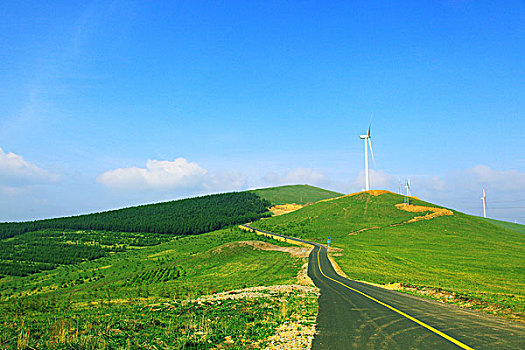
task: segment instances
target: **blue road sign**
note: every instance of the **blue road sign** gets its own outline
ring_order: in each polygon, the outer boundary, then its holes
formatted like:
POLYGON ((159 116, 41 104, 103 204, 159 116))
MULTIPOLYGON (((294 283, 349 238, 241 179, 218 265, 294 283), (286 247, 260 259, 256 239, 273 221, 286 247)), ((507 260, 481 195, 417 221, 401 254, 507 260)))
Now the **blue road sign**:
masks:
POLYGON ((327 237, 327 244, 330 244, 331 242, 331 237, 327 237))

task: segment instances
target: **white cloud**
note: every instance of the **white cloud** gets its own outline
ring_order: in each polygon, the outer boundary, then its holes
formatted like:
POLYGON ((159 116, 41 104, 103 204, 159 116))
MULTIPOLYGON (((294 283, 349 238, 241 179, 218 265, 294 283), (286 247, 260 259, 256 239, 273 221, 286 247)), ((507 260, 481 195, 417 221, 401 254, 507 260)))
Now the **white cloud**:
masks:
POLYGON ((303 168, 299 167, 289 171, 284 175, 280 175, 276 173, 272 172, 268 173, 264 176, 264 180, 269 183, 277 185, 286 184, 300 184, 321 185, 327 182, 326 177, 321 173, 309 168, 303 168))
POLYGON ((11 152, 6 154, 0 147, 0 186, 6 193, 15 194, 23 187, 28 185, 52 182, 57 180, 57 175, 51 173, 27 161, 21 156, 11 152))
POLYGON ((168 161, 148 160, 146 164, 146 168, 139 168, 135 167, 129 168, 120 168, 106 172, 97 177, 97 181, 109 187, 121 189, 165 189, 193 187, 202 181, 202 177, 208 172, 195 163, 189 162, 183 158, 178 158, 173 161, 168 161))
POLYGON ((514 170, 504 170, 502 171, 494 170, 486 166, 479 166, 465 170, 465 177, 468 181, 470 183, 474 182, 475 184, 491 186, 492 188, 505 191, 520 190, 525 190, 525 173, 514 170))
POLYGON ((236 190, 242 188, 246 185, 246 176, 235 172, 219 173, 211 173, 194 162, 189 162, 183 158, 178 158, 173 161, 148 160, 145 168, 132 167, 130 168, 120 168, 109 171, 102 174, 97 177, 98 182, 114 189, 129 190, 170 190, 179 189, 199 191, 201 190, 212 191, 219 191, 236 190))

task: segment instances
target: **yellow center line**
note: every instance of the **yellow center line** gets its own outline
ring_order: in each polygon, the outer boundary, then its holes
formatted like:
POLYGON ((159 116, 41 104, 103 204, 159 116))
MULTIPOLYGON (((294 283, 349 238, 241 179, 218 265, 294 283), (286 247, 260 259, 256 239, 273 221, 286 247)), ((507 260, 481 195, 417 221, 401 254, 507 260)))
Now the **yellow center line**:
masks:
POLYGON ((420 325, 426 328, 436 334, 448 340, 463 349, 468 350, 474 350, 474 349, 463 343, 438 330, 431 326, 409 315, 404 312, 399 310, 394 307, 389 305, 362 292, 349 286, 326 275, 322 270, 320 262, 320 249, 319 247, 317 255, 319 269, 321 273, 324 277, 341 285, 355 292, 360 294, 373 301, 399 314, 420 325))

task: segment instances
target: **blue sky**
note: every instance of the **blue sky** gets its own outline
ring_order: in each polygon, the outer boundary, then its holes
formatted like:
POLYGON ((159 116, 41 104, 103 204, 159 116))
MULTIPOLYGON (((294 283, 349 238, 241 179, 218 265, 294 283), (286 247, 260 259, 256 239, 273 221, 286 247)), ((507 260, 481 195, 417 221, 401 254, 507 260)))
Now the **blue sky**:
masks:
POLYGON ((161 1, 157 2, 107 1, 3 2, 0 20, 0 222, 78 214, 201 194, 293 183, 307 183, 347 193, 363 188, 363 143, 357 136, 365 132, 373 113, 372 137, 376 162, 372 175, 372 188, 398 189, 398 181, 410 178, 414 196, 480 216, 482 187, 486 188, 490 217, 525 223, 525 4, 521 1, 490 2, 466 1, 362 2, 273 2, 161 1))

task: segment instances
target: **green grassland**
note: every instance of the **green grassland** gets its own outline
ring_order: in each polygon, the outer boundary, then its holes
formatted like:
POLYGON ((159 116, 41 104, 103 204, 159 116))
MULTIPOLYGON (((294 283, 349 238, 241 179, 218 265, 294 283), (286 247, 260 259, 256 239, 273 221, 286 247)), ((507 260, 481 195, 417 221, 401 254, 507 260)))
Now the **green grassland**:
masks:
POLYGON ((99 258, 115 253, 137 248, 159 244, 174 238, 170 235, 149 233, 137 233, 105 231, 44 229, 37 231, 29 232, 7 239, 0 240, 0 276, 12 275, 17 276, 25 276, 45 270, 51 270, 62 265, 68 265, 99 258))
POLYGON ((520 233, 525 234, 525 225, 508 222, 497 220, 486 218, 483 219, 498 226, 520 233))
MULTIPOLYGON (((54 269, 25 276, 6 276, 0 280, 0 323, 3 329, 0 339, 0 348, 109 348, 172 348, 210 348, 224 345, 235 349, 250 348, 246 344, 263 344, 266 338, 293 313, 310 317, 316 313, 317 303, 315 295, 286 294, 270 298, 261 298, 232 301, 200 303, 191 301, 200 296, 235 289, 257 286, 295 283, 295 278, 304 262, 283 252, 254 250, 253 246, 235 243, 265 238, 234 228, 193 236, 179 236, 152 246, 128 246, 126 250, 117 252, 111 251, 96 260, 74 261, 67 265, 61 264, 54 269), (282 311, 283 300, 288 306, 282 311)), ((57 231, 53 231, 53 238, 58 236, 57 231)))
POLYGON ((289 185, 283 186, 253 190, 252 192, 264 199, 268 201, 273 205, 284 204, 289 204, 293 203, 298 204, 303 204, 313 203, 322 200, 342 196, 342 194, 312 186, 306 185, 289 185))
POLYGON ((17 223, 0 223, 0 276, 12 275, 23 276, 55 268, 60 265, 66 265, 99 258, 130 249, 162 243, 178 235, 190 235, 199 234, 250 221, 271 215, 267 208, 273 204, 263 197, 267 197, 275 202, 284 203, 292 200, 303 203, 331 197, 339 194, 314 187, 303 185, 298 185, 243 192, 219 194, 127 208, 117 210, 78 216, 17 223))
POLYGON ((262 349, 267 343, 266 339, 274 334, 279 325, 297 316, 308 318, 317 312, 316 296, 307 296, 294 293, 283 293, 268 297, 206 302, 172 300, 168 302, 149 304, 140 303, 116 304, 107 303, 99 306, 81 309, 63 305, 50 303, 45 305, 33 304, 21 307, 17 304, 12 306, 7 315, 9 320, 2 321, 3 331, 0 335, 0 345, 2 349, 172 349, 262 349))
MULTIPOLYGON (((412 223, 406 221, 425 214, 401 211, 393 205, 403 202, 403 197, 389 193, 374 197, 366 193, 343 197, 338 193, 304 185, 296 185, 187 199, 83 216, 23 223, 0 223, 0 299, 0 349, 28 348, 129 349, 135 348, 198 349, 215 348, 242 349, 264 347, 266 339, 275 333, 277 327, 295 317, 309 319, 317 313, 316 295, 296 292, 279 292, 272 296, 233 300, 197 301, 202 296, 237 289, 295 283, 297 274, 306 261, 283 252, 256 250, 245 241, 265 240, 278 245, 288 245, 230 226, 261 218, 252 225, 266 230, 325 243, 327 235, 332 238, 332 245, 343 250, 335 258, 350 278, 383 284, 398 283, 418 289, 431 288, 447 291, 472 306, 523 318, 525 301, 525 258, 523 226, 482 219, 460 213, 412 223), (295 212, 269 218, 268 206, 287 203, 311 204, 295 212)), ((435 206, 413 198, 412 204, 435 206)))
MULTIPOLYGON (((456 212, 451 216, 443 216, 428 220, 402 224, 412 218, 426 214, 408 212, 397 209, 394 205, 403 202, 403 197, 392 193, 375 196, 363 193, 358 195, 318 203, 288 214, 261 220, 252 224, 258 228, 282 234, 299 237, 325 243, 327 235, 332 238, 332 246, 342 249, 341 256, 334 257, 349 278, 383 284, 398 283, 419 288, 432 288, 447 291, 477 307, 484 308, 489 304, 495 313, 510 313, 523 318, 525 307, 525 235, 493 224, 480 218, 456 212), (364 231, 354 232, 366 228, 374 228, 364 231)), ((431 204, 413 199, 412 204, 431 206, 431 204)))

